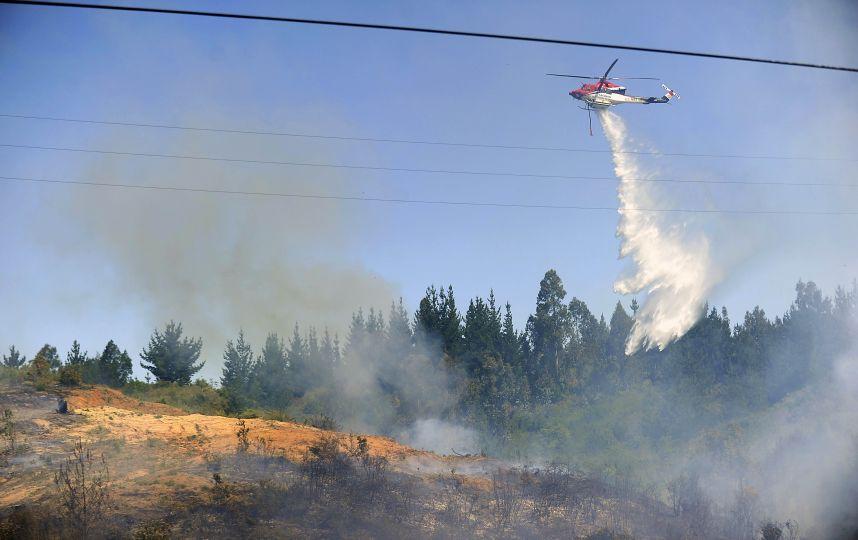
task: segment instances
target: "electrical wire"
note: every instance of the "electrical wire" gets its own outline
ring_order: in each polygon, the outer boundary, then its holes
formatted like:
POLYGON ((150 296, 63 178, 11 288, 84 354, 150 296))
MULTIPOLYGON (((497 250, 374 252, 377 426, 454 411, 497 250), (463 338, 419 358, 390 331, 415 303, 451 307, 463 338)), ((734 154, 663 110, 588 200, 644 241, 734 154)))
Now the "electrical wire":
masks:
POLYGON ((327 195, 234 190, 157 185, 148 185, 76 180, 22 177, 12 176, 0 176, 0 181, 13 182, 23 182, 61 185, 59 184, 160 191, 218 194, 299 199, 327 200, 429 205, 530 209, 584 211, 641 212, 658 213, 727 214, 770 215, 839 216, 849 216, 858 215, 858 211, 769 210, 715 209, 646 208, 545 204, 507 203, 472 201, 390 198, 359 196, 327 195))
MULTIPOLYGON (((350 164, 339 164, 293 161, 248 159, 211 156, 122 151, 98 149, 0 143, 0 148, 9 148, 122 156, 148 158, 175 159, 185 160, 281 166, 357 170, 453 175, 482 176, 563 180, 617 182, 616 177, 594 176, 583 176, 495 171, 393 167, 350 164)), ((665 178, 632 178, 625 181, 648 183, 711 184, 773 186, 821 186, 855 188, 858 184, 813 181, 803 182, 782 182, 762 180, 758 181, 743 179, 687 179, 665 178)))
POLYGON ((858 68, 743 56, 672 49, 668 49, 541 37, 410 26, 301 18, 218 12, 145 7, 139 6, 27 0, 2 0, 0 3, 21 5, 99 10, 105 11, 196 16, 215 18, 263 21, 323 26, 394 31, 452 36, 483 38, 501 40, 599 48, 727 60, 850 72, 858 73, 858 68))
MULTIPOLYGON (((316 134, 276 131, 235 129, 151 123, 116 121, 61 117, 0 113, 0 117, 9 118, 100 125, 150 128, 202 132, 249 135, 348 141, 390 143, 437 146, 516 150, 579 153, 612 153, 613 150, 561 147, 493 144, 413 139, 361 137, 324 134, 316 134)), ((622 154, 646 155, 663 157, 723 158, 770 160, 834 161, 857 162, 856 158, 836 158, 832 157, 734 154, 690 153, 638 151, 621 151, 622 154)))

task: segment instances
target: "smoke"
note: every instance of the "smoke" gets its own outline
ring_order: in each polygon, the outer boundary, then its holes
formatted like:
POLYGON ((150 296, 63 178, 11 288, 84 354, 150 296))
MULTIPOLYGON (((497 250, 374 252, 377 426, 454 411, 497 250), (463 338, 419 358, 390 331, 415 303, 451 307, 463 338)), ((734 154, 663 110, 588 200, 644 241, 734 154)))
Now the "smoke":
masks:
POLYGON ((800 396, 798 406, 778 408, 769 420, 770 426, 758 435, 751 446, 750 454, 753 461, 766 464, 757 473, 757 480, 763 500, 775 514, 795 519, 818 537, 835 537, 833 527, 857 524, 854 504, 858 489, 858 379, 858 353, 854 349, 849 354, 837 360, 831 376, 806 396, 800 396))
MULTIPOLYGON (((788 520, 798 524, 805 538, 830 538, 851 537, 858 526, 858 513, 854 504, 858 493, 858 367, 858 347, 853 329, 851 349, 830 362, 821 377, 757 415, 731 422, 725 430, 735 434, 728 446, 691 456, 681 468, 699 474, 704 488, 711 498, 729 513, 737 503, 737 494, 742 490, 748 511, 757 522, 772 520, 783 523, 788 520)), ((807 361, 800 357, 793 361, 807 361)))
POLYGON ((337 366, 330 387, 320 396, 306 395, 303 401, 305 407, 313 403, 333 416, 348 430, 374 433, 392 436, 416 447, 448 454, 454 451, 473 453, 477 446, 476 432, 449 421, 451 409, 459 400, 460 377, 442 365, 443 351, 435 339, 419 340, 412 346, 404 342, 396 347, 383 330, 361 334, 352 332, 343 354, 342 362, 337 366))
MULTIPOLYGON (((243 328, 251 340, 258 343, 268 331, 288 335, 296 321, 342 334, 354 306, 386 303, 396 296, 393 285, 363 267, 353 247, 361 235, 372 234, 371 216, 360 208, 340 202, 104 188, 75 187, 52 195, 48 202, 52 219, 40 223, 40 239, 70 270, 69 317, 95 320, 126 312, 129 320, 113 320, 111 332, 122 333, 126 324, 134 338, 131 343, 120 343, 133 353, 145 344, 149 331, 172 319, 182 322, 187 334, 204 338, 203 358, 208 362, 202 374, 216 379, 220 374, 220 359, 224 344, 243 328)), ((349 192, 349 185, 335 173, 282 167, 242 165, 183 160, 136 160, 104 158, 81 163, 80 177, 97 181, 252 191, 304 193, 349 192)), ((298 143, 244 138, 203 140, 183 134, 158 140, 158 149, 180 154, 247 157, 300 155, 312 159, 319 150, 298 143)), ((119 149, 144 147, 150 141, 118 136, 101 145, 119 149)))
POLYGON ((476 454, 479 450, 479 437, 475 431, 466 427, 441 420, 432 418, 418 420, 408 429, 402 432, 397 438, 409 446, 442 454, 459 453, 476 454))
POLYGON ((614 283, 614 290, 621 295, 645 292, 646 296, 636 315, 633 327, 626 346, 626 353, 630 355, 642 347, 663 349, 669 342, 681 336, 698 320, 708 295, 720 278, 720 272, 712 263, 709 241, 704 234, 690 232, 687 222, 678 220, 675 214, 635 211, 639 209, 666 207, 663 196, 657 194, 650 183, 636 181, 656 177, 656 172, 643 165, 632 152, 637 148, 628 135, 623 120, 612 112, 600 111, 599 116, 612 149, 615 172, 620 181, 618 190, 620 220, 616 234, 621 238, 620 257, 631 259, 631 269, 614 283))

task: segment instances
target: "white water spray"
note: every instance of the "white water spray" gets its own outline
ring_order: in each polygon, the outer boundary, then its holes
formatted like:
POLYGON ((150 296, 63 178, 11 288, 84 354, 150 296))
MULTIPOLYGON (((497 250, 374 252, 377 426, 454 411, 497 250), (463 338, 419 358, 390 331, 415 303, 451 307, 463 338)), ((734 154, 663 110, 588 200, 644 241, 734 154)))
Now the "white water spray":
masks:
POLYGON ((656 177, 655 171, 647 169, 634 154, 635 147, 628 137, 623 119, 611 112, 600 110, 599 115, 605 133, 611 146, 616 175, 620 181, 618 189, 620 219, 616 235, 621 239, 620 258, 631 258, 631 268, 614 283, 614 290, 621 295, 645 292, 646 296, 636 315, 633 327, 625 350, 629 355, 641 348, 662 348, 688 331, 701 315, 705 301, 712 288, 720 280, 720 273, 712 264, 708 239, 701 233, 694 234, 688 230, 687 222, 677 218, 678 214, 637 211, 633 209, 665 208, 664 198, 655 193, 651 183, 637 181, 656 177))

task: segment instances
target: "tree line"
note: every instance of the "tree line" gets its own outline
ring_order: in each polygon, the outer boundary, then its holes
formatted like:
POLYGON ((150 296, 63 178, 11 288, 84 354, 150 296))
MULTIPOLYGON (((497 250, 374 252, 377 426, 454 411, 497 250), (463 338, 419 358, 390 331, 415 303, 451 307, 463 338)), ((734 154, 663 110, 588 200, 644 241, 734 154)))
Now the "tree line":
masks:
MULTIPOLYGON (((493 293, 471 299, 464 310, 459 310, 452 287, 429 287, 411 316, 401 301, 391 304, 386 316, 374 308, 354 312, 344 344, 328 332, 309 328, 303 333, 297 323, 288 339, 271 332, 257 353, 242 331, 224 346, 220 390, 233 414, 250 408, 293 409, 336 416, 351 413, 356 408, 371 407, 390 429, 429 415, 462 419, 490 434, 503 436, 513 430, 522 410, 536 410, 572 400, 581 405, 592 404, 643 383, 672 389, 696 400, 715 400, 720 411, 763 407, 802 387, 829 366, 833 358, 845 349, 858 317, 856 284, 849 289, 838 287, 833 298, 826 297, 813 282, 797 282, 795 300, 785 314, 772 318, 757 306, 734 325, 725 308, 706 307, 703 316, 686 334, 664 349, 625 354, 625 344, 633 325, 637 304, 633 299, 628 309, 618 301, 609 319, 593 313, 582 299, 568 297, 561 279, 554 270, 547 271, 540 283, 535 308, 523 329, 514 328, 511 304, 499 305, 493 293), (364 399, 348 402, 356 380, 373 388, 371 405, 364 399)), ((163 330, 156 330, 140 355, 142 367, 157 381, 187 386, 201 367, 202 339, 183 336, 182 324, 170 321, 163 330)), ((68 372, 86 382, 122 386, 131 379, 132 359, 111 340, 100 354, 90 357, 75 340, 63 365, 54 347, 46 344, 29 363, 39 370, 68 372)), ((13 346, 3 358, 3 365, 19 368, 28 362, 13 346)))

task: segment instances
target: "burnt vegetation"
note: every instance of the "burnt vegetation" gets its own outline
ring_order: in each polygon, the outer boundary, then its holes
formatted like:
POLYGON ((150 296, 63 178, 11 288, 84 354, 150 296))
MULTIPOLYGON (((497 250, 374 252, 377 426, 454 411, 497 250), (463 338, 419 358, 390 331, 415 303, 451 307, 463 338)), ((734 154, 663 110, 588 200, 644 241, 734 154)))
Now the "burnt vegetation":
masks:
MULTIPOLYGON (((615 540, 633 538, 793 538, 798 536, 766 536, 798 530, 794 523, 759 522, 748 536, 732 535, 729 512, 720 510, 701 494, 692 477, 676 483, 682 493, 675 509, 664 503, 654 491, 626 478, 589 474, 559 463, 541 468, 497 468, 480 475, 464 475, 451 471, 420 479, 392 469, 386 459, 374 456, 365 437, 329 434, 310 447, 300 463, 291 463, 261 438, 246 451, 240 441, 234 456, 223 458, 205 493, 181 506, 172 507, 169 519, 142 524, 136 531, 135 538, 203 536, 393 538, 410 537, 445 538, 488 537, 513 538, 560 537, 615 540)), ((236 426, 236 440, 255 440, 252 433, 240 424, 236 426)))

